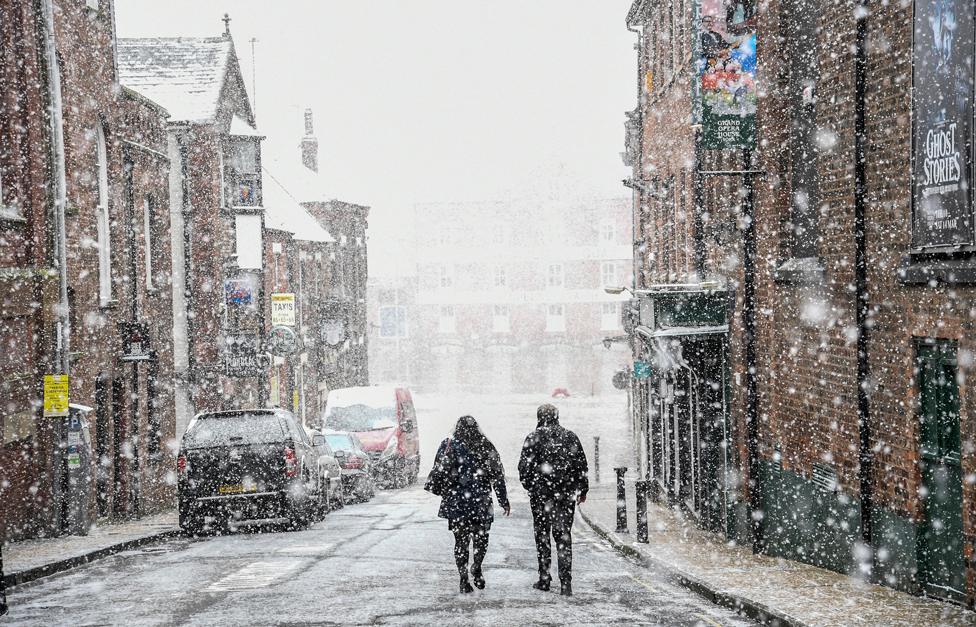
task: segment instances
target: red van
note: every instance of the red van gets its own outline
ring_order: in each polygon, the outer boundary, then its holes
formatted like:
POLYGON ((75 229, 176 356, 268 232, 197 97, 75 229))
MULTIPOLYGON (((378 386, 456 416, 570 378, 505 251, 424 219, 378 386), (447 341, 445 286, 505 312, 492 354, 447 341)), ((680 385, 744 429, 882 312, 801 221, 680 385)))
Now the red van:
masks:
POLYGON ((368 386, 336 389, 329 392, 322 421, 322 430, 351 432, 357 435, 363 446, 364 451, 370 456, 376 481, 385 487, 398 488, 416 482, 420 466, 419 437, 416 413, 410 392, 407 388, 384 386, 368 386))

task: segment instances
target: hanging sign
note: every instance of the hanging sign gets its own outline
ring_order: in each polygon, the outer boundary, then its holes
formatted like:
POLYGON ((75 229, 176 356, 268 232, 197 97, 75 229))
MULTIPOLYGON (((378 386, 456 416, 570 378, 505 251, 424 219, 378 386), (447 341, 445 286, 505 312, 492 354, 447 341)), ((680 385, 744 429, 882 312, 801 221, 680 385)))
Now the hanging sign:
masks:
POLYGON ((294 293, 273 293, 271 296, 271 324, 274 326, 295 326, 296 322, 296 301, 294 293))
POLYGON ((913 179, 912 245, 914 249, 947 247, 973 243, 972 191, 974 59, 974 3, 960 0, 941 0, 937 2, 916 2, 914 12, 912 115, 913 125, 912 171, 913 179))
POLYGON ((150 335, 147 323, 142 323, 120 322, 119 327, 122 345, 122 353, 120 360, 125 362, 134 361, 145 361, 153 359, 150 346, 150 335))
POLYGON ((634 379, 645 379, 649 378, 652 374, 651 366, 648 362, 636 361, 634 363, 634 379))
POLYGON ((245 378, 261 376, 263 372, 263 365, 259 355, 257 338, 252 335, 230 335, 225 338, 225 345, 223 353, 224 371, 226 376, 234 378, 245 378))
POLYGON ((45 375, 43 389, 43 417, 55 417, 68 416, 69 412, 69 379, 68 375, 45 375))
POLYGON ((266 348, 268 352, 277 357, 285 357, 291 355, 297 351, 299 343, 297 336, 294 330, 287 326, 275 326, 269 331, 266 342, 266 348))
POLYGON ((753 148, 755 144, 755 122, 757 98, 756 79, 756 0, 733 0, 729 3, 718 0, 697 0, 694 6, 695 26, 695 70, 693 83, 693 117, 702 127, 702 145, 709 149, 753 148))

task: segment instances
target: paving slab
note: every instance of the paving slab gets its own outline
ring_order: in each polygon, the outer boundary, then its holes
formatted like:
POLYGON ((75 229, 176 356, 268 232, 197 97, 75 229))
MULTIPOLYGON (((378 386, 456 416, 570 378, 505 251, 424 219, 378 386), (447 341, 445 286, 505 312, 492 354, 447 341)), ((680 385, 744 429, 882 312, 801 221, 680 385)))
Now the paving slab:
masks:
POLYGON ((751 548, 736 545, 717 535, 702 530, 678 512, 657 504, 648 504, 649 543, 637 543, 633 484, 627 483, 628 533, 616 533, 616 487, 613 482, 592 485, 586 504, 580 505, 580 512, 585 522, 622 552, 636 558, 649 568, 666 572, 687 587, 718 603, 741 609, 745 613, 769 624, 828 627, 854 625, 917 626, 976 625, 976 613, 955 605, 912 595, 865 581, 852 576, 781 558, 753 554, 751 548))
POLYGON ((176 511, 170 511, 127 521, 95 524, 85 536, 76 535, 41 538, 3 544, 4 580, 8 586, 18 585, 116 553, 180 534, 176 511))

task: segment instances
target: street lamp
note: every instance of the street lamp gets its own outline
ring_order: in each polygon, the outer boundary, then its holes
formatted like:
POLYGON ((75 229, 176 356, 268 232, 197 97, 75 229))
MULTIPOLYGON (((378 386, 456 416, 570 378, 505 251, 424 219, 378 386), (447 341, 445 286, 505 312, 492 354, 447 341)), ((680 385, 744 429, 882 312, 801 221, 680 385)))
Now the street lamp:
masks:
POLYGON ((603 288, 607 294, 614 295, 619 295, 625 291, 633 293, 629 288, 622 286, 607 286, 603 288))

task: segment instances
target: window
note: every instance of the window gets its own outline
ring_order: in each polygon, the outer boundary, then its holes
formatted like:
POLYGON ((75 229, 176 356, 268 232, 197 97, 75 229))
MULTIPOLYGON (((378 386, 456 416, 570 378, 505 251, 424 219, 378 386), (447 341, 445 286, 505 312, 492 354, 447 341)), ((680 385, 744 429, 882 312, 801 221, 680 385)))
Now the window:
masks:
POLYGON ((553 288, 563 287, 564 283, 564 269, 562 264, 550 264, 548 268, 548 276, 547 283, 548 287, 555 287, 553 288))
POLYGON ((4 171, 2 167, 0 167, 0 219, 6 219, 18 221, 23 219, 16 201, 6 202, 6 199, 4 195, 3 180, 4 171))
POLYGON ((493 305, 492 326, 492 331, 496 333, 508 333, 510 330, 510 317, 509 307, 504 305, 493 305))
POLYGON ((230 137, 227 141, 227 145, 223 158, 224 168, 225 202, 227 207, 261 207, 261 184, 259 160, 259 143, 255 138, 247 137, 230 137))
POLYGON ((499 266, 494 268, 494 287, 506 287, 506 271, 504 267, 499 266))
POLYGON ((618 277, 617 262, 605 262, 601 264, 601 277, 603 286, 614 286, 619 284, 618 277))
POLYGON ((603 303, 601 306, 601 330, 607 331, 616 330, 620 327, 620 322, 619 305, 616 303, 603 303))
POLYGON ((262 221, 260 215, 235 215, 236 248, 237 264, 240 269, 262 270, 263 259, 262 254, 263 249, 262 238, 262 221))
POLYGON ((405 308, 397 306, 379 307, 379 334, 381 338, 407 338, 407 316, 405 308))
POLYGON ((602 238, 605 243, 614 243, 616 236, 616 231, 614 223, 608 223, 604 225, 602 231, 602 238))
POLYGON ((549 305, 547 309, 546 328, 546 332, 565 332, 566 328, 565 322, 564 307, 563 305, 549 305))
POLYGON ((108 193, 107 152, 105 135, 103 127, 99 124, 96 128, 96 143, 98 199, 98 205, 96 211, 98 250, 99 254, 99 299, 102 306, 109 304, 112 298, 110 224, 108 193))
POLYGON ((100 1, 98 0, 86 0, 86 6, 89 8, 97 11, 99 9, 100 1))
POLYGON ((150 197, 144 197, 143 208, 144 251, 146 289, 150 291, 154 289, 153 274, 153 232, 152 205, 150 197))
POLYGON ((444 265, 440 265, 437 270, 438 274, 439 286, 443 288, 453 287, 453 275, 450 269, 444 265))
POLYGON ((438 330, 440 333, 449 334, 455 333, 456 329, 456 321, 454 307, 452 306, 442 306, 440 309, 440 313, 438 326, 438 330))

